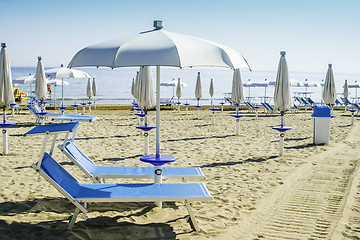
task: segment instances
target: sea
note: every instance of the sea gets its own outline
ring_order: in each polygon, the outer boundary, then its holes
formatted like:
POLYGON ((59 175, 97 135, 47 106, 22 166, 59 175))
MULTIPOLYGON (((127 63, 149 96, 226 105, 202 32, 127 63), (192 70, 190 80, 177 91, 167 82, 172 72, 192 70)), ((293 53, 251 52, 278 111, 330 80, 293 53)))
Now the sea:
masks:
MULTIPOLYGON (((228 96, 231 90, 233 71, 225 68, 189 68, 183 69, 167 67, 162 67, 160 75, 161 82, 166 82, 180 78, 187 86, 182 88, 182 95, 180 102, 192 104, 196 104, 195 93, 195 86, 198 72, 200 72, 202 87, 202 97, 199 104, 206 105, 210 105, 211 97, 209 93, 210 82, 213 78, 214 88, 213 102, 216 105, 223 101, 225 96, 228 96)), ((78 68, 76 69, 89 73, 96 80, 97 89, 96 104, 130 104, 133 100, 131 93, 132 80, 136 77, 136 73, 140 68, 131 67, 131 68, 78 68)), ((79 103, 88 100, 86 93, 88 79, 65 79, 70 85, 64 85, 64 105, 79 103)), ((265 95, 272 102, 274 91, 274 87, 269 87, 258 87, 244 88, 245 97, 253 103, 260 103, 265 95)), ((272 81, 276 79, 276 71, 256 71, 242 70, 241 75, 243 83, 249 80, 254 82, 267 80, 272 81)), ((306 96, 311 98, 316 102, 321 102, 321 97, 322 87, 292 87, 291 89, 293 96, 304 96, 304 92, 307 92, 306 96)), ((313 72, 293 72, 289 71, 289 78, 301 81, 307 80, 320 83, 326 77, 326 72, 317 73, 313 72)), ((360 74, 356 74, 338 73, 334 72, 337 93, 339 99, 343 93, 343 86, 346 78, 350 84, 360 80, 360 74)), ((12 78, 15 79, 19 77, 31 74, 35 75, 36 67, 12 67, 12 78)), ((167 86, 160 86, 160 97, 163 99, 170 99, 174 96, 177 101, 175 87, 167 86)), ((52 86, 51 100, 57 99, 61 99, 61 85, 56 86, 52 86)), ((14 86, 21 91, 29 94, 34 91, 35 85, 20 85, 14 86)), ((357 89, 349 89, 350 98, 357 98, 357 89)), ((153 81, 155 90, 156 74, 156 70, 153 66, 152 73, 153 81)))

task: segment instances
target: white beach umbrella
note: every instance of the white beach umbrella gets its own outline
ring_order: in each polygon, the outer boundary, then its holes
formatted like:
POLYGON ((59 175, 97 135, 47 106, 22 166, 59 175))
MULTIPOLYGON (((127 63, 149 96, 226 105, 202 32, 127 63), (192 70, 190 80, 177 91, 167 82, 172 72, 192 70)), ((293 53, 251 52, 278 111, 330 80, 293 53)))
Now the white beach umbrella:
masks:
POLYGON ((43 64, 41 58, 42 57, 38 57, 38 60, 36 73, 35 92, 37 99, 41 101, 41 106, 42 104, 42 103, 47 97, 47 86, 45 74, 43 64))
POLYGON ((231 97, 231 101, 236 104, 237 108, 237 116, 238 114, 238 105, 245 99, 243 90, 243 86, 241 78, 240 69, 238 68, 234 71, 233 75, 232 88, 231 97))
POLYGON ((10 104, 14 102, 11 74, 10 61, 9 61, 6 49, 6 45, 5 43, 1 43, 0 60, 0 107, 3 107, 3 122, 2 126, 3 140, 3 153, 4 155, 8 153, 7 127, 11 125, 14 125, 14 123, 6 123, 6 107, 10 104))
POLYGON ((354 88, 355 90, 355 99, 356 103, 358 99, 357 96, 358 95, 357 92, 358 88, 360 88, 360 82, 359 84, 356 80, 353 84, 348 84, 348 88, 354 88))
POLYGON ((329 67, 328 68, 325 80, 324 88, 323 90, 322 97, 325 104, 330 105, 334 105, 335 103, 336 97, 336 93, 335 82, 332 68, 332 64, 328 64, 329 67))
POLYGON ((198 72, 196 84, 195 89, 195 98, 196 98, 198 102, 197 104, 199 105, 199 101, 202 97, 202 88, 201 81, 200 72, 198 72))
POLYGON ((22 76, 17 78, 13 80, 12 81, 13 84, 34 84, 35 82, 35 76, 31 74, 30 74, 26 76, 22 76))
MULTIPOLYGON (((235 50, 223 45, 198 38, 170 32, 162 30, 162 21, 154 21, 155 30, 148 31, 132 36, 107 41, 87 47, 77 52, 69 64, 69 67, 96 66, 120 67, 141 66, 156 66, 156 99, 156 154, 151 157, 161 158, 160 151, 160 66, 187 67, 210 66, 217 67, 244 68, 251 69, 246 61, 240 53, 235 50)), ((161 180, 161 174, 155 181, 161 180)))
POLYGON ((94 98, 94 107, 96 110, 96 102, 97 88, 96 82, 95 78, 93 78, 92 87, 92 91, 94 98))
POLYGON ((211 79, 210 84, 209 90, 209 94, 211 97, 211 107, 213 104, 213 100, 212 99, 214 94, 214 90, 213 79, 211 79))
POLYGON ((305 89, 306 94, 307 92, 307 88, 312 87, 321 87, 321 84, 316 82, 310 81, 308 79, 304 79, 306 80, 303 82, 305 89))
MULTIPOLYGON (((62 63, 60 68, 55 68, 46 70, 45 73, 45 74, 47 78, 56 79, 61 79, 62 81, 65 79, 75 78, 79 78, 88 79, 92 77, 87 73, 79 70, 67 68, 63 66, 63 64, 62 63)), ((62 85, 62 114, 64 110, 64 90, 63 86, 65 85, 62 85)))
POLYGON ((9 107, 9 104, 14 102, 13 90, 12 86, 11 71, 10 64, 7 53, 6 49, 6 45, 5 43, 1 43, 0 62, 0 107, 4 107, 4 123, 6 122, 5 115, 5 110, 8 105, 9 107))
POLYGON ((146 111, 154 107, 156 104, 155 96, 153 87, 153 83, 151 75, 151 71, 149 66, 144 66, 140 67, 139 79, 138 90, 139 93, 138 98, 138 104, 140 108, 144 110, 144 111, 146 115, 146 111))
POLYGON ((346 99, 348 99, 349 93, 349 89, 347 80, 345 80, 344 89, 343 93, 343 97, 346 99))
POLYGON ((132 79, 131 92, 132 95, 135 99, 135 79, 134 78, 132 79))
POLYGON ((90 98, 91 98, 93 94, 92 91, 92 87, 90 77, 88 80, 86 94, 89 99, 90 102, 90 98))
MULTIPOLYGON (((288 109, 292 107, 292 103, 290 85, 289 77, 288 73, 288 69, 285 56, 286 52, 281 52, 281 57, 279 63, 276 80, 276 83, 274 93, 274 99, 275 109, 279 111, 283 117, 284 112, 288 109)), ((283 125, 283 120, 282 123, 283 125)))
POLYGON ((178 98, 179 100, 181 98, 182 94, 182 85, 179 77, 178 79, 178 83, 176 89, 176 95, 178 98))

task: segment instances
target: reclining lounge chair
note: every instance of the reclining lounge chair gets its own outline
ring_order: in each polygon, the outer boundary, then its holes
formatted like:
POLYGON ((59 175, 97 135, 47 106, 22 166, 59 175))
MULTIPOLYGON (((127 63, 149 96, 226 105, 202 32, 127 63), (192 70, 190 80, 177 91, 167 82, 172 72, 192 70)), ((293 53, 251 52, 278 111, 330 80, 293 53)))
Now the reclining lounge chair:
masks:
MULTIPOLYGON (((62 144, 57 147, 77 166, 95 183, 99 183, 103 182, 107 178, 135 178, 150 179, 154 178, 154 167, 136 167, 114 166, 98 166, 90 159, 77 147, 73 141, 68 140, 65 144, 64 149, 62 144)), ((182 179, 183 181, 190 180, 201 180, 206 179, 200 168, 196 167, 163 167, 162 174, 164 179, 182 179)))
POLYGON ((175 202, 180 201, 185 202, 186 207, 190 216, 190 219, 196 231, 200 230, 190 204, 195 201, 210 201, 212 197, 203 183, 155 183, 149 184, 145 183, 135 184, 83 184, 79 182, 47 153, 45 153, 42 158, 37 163, 33 163, 32 167, 65 197, 76 206, 75 212, 69 224, 68 229, 72 229, 77 217, 81 211, 84 215, 89 211, 85 208, 87 203, 98 202, 149 202, 160 201, 175 202))

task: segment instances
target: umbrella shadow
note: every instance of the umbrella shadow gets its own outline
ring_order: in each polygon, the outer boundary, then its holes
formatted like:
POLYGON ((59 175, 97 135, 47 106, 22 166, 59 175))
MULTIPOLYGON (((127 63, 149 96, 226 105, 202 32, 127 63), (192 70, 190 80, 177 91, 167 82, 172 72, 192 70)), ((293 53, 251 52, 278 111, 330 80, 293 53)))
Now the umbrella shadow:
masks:
MULTIPOLYGON (((309 139, 312 137, 306 137, 302 138, 285 138, 284 141, 300 141, 309 139)), ((279 140, 271 140, 273 141, 269 141, 272 142, 279 142, 279 140)))
POLYGON ((127 159, 131 159, 138 158, 142 157, 144 155, 139 154, 141 155, 127 156, 129 157, 117 158, 104 158, 101 160, 96 160, 96 162, 101 161, 111 161, 115 162, 119 161, 123 161, 127 159))
POLYGON ((138 134, 136 135, 129 135, 123 136, 119 135, 113 136, 106 136, 108 137, 103 136, 99 137, 79 137, 78 139, 78 137, 75 139, 80 140, 86 140, 101 139, 117 138, 125 138, 129 137, 138 136, 138 134))
POLYGON ((315 144, 311 143, 312 144, 307 144, 295 146, 285 147, 283 148, 287 149, 303 149, 312 147, 316 146, 315 144))
POLYGON ((208 123, 210 124, 202 124, 194 125, 194 127, 203 127, 210 126, 213 124, 208 123))
POLYGON ((228 166, 232 166, 247 163, 257 163, 264 162, 271 159, 277 158, 279 156, 268 156, 270 157, 262 158, 256 158, 258 159, 253 158, 249 158, 245 160, 241 161, 229 162, 219 162, 203 165, 197 167, 203 168, 212 167, 228 166))
POLYGON ((187 138, 177 139, 170 139, 163 142, 169 142, 184 141, 200 140, 202 140, 214 138, 221 138, 219 139, 224 138, 232 137, 235 135, 226 135, 222 136, 218 136, 202 137, 187 138))

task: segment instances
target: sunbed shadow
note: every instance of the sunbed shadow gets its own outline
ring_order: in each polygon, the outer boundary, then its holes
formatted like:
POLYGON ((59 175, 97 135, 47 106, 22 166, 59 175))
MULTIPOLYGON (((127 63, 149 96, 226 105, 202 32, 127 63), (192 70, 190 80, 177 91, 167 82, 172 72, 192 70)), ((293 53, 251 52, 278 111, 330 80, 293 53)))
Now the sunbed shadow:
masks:
POLYGON ((75 139, 80 140, 85 140, 100 139, 116 138, 125 138, 134 136, 138 136, 136 135, 128 135, 124 136, 118 135, 117 136, 113 136, 103 137, 104 136, 98 137, 79 137, 78 139, 78 137, 75 139))
POLYGON ((200 140, 215 138, 225 138, 235 136, 233 135, 225 135, 223 136, 218 136, 202 137, 187 138, 177 139, 173 139, 165 140, 168 142, 185 141, 198 140, 200 140))
MULTIPOLYGON (((306 140, 311 138, 313 137, 305 137, 303 138, 285 138, 284 141, 299 141, 306 140)), ((279 140, 271 140, 273 141, 269 141, 272 142, 279 142, 279 140)))
POLYGON ((263 162, 272 159, 276 158, 278 156, 272 156, 265 158, 261 158, 255 159, 249 158, 245 160, 241 161, 231 162, 218 162, 205 165, 197 166, 198 167, 202 168, 211 167, 228 166, 232 166, 240 164, 243 164, 249 162, 263 162))
POLYGON ((287 149, 303 149, 315 146, 315 144, 314 144, 310 143, 312 144, 307 144, 295 146, 285 147, 283 148, 287 149))
POLYGON ((353 125, 350 124, 346 125, 339 126, 337 127, 344 128, 349 127, 353 125))
POLYGON ((201 124, 197 125, 193 125, 196 127, 204 127, 212 125, 210 124, 201 124))
MULTIPOLYGON (((119 217, 97 217, 88 219, 85 221, 78 221, 75 225, 73 231, 67 231, 68 221, 60 220, 43 221, 35 224, 19 222, 14 222, 8 223, 4 220, 0 220, 0 230, 3 239, 130 239, 176 239, 176 234, 171 226, 167 223, 160 223, 140 224, 124 221, 119 222, 119 217)), ((177 219, 171 221, 177 221, 177 219)))

